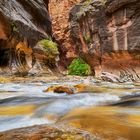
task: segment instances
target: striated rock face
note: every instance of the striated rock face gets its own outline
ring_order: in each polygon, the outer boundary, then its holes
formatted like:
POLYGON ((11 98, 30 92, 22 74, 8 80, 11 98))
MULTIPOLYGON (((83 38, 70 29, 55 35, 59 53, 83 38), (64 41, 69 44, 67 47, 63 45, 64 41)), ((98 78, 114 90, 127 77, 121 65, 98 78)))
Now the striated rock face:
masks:
POLYGON ((69 18, 69 12, 72 6, 73 6, 77 3, 81 1, 79 0, 50 0, 49 5, 49 12, 51 16, 52 20, 52 27, 53 35, 60 46, 59 50, 60 52, 60 63, 59 63, 62 70, 63 68, 67 69, 68 64, 69 65, 73 58, 75 58, 77 56, 75 48, 72 45, 72 41, 70 37, 70 33, 69 18))
MULTIPOLYGON (((37 70, 42 70, 41 65, 45 65, 46 60, 48 61, 46 56, 42 49, 37 44, 38 41, 45 38, 53 36, 59 44, 60 60, 60 65, 66 68, 74 58, 79 56, 83 58, 91 67, 96 76, 101 76, 101 72, 113 73, 120 77, 122 82, 130 80, 133 81, 140 79, 140 23, 139 25, 140 17, 140 0, 81 0, 61 0, 63 1, 55 0, 16 0, 1 0, 0 5, 0 73, 7 71, 14 73, 23 72, 27 73, 28 71, 33 73, 37 70), (52 24, 50 19, 49 14, 52 16, 52 24), (48 3, 50 8, 50 14, 48 11, 48 3), (70 14, 68 13, 71 8, 70 14)), ((108 77, 105 74, 104 77, 108 77)))
POLYGON ((134 81, 139 79, 140 73, 140 9, 139 11, 140 4, 139 0, 99 0, 90 0, 92 1, 82 0, 84 1, 78 4, 73 7, 70 13, 70 24, 71 36, 73 40, 73 44, 78 52, 79 56, 83 57, 92 67, 95 72, 95 75, 101 75, 102 72, 107 72, 116 74, 125 81, 130 80, 134 81))
MULTIPOLYGON (((52 27, 51 22, 48 11, 48 5, 49 1, 47 0, 35 0, 37 1, 31 0, 1 0, 0 3, 0 62, 1 72, 4 71, 5 66, 9 66, 8 70, 11 72, 26 72, 30 70, 38 59, 40 60, 41 59, 36 56, 40 54, 44 54, 42 50, 38 48, 34 48, 38 41, 44 38, 51 37, 52 35, 52 27)), ((44 61, 45 57, 46 56, 42 55, 41 61, 44 61)))

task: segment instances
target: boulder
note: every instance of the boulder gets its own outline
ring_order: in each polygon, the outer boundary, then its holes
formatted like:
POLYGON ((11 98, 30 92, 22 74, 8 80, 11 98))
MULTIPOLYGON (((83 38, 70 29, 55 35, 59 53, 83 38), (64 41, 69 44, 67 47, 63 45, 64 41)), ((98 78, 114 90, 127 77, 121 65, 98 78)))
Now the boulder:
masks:
POLYGON ((28 127, 17 129, 11 130, 3 132, 0 132, 0 140, 12 140, 44 140, 57 140, 61 139, 70 140, 79 140, 77 139, 84 140, 101 140, 101 138, 100 138, 95 135, 76 129, 69 128, 69 129, 65 126, 58 127, 43 125, 37 125, 35 126, 28 127))
POLYGON ((80 83, 82 84, 78 84, 71 86, 62 85, 64 86, 60 85, 61 86, 52 86, 48 88, 45 90, 44 91, 44 92, 48 92, 61 93, 67 93, 68 95, 72 94, 85 93, 101 93, 107 91, 107 90, 106 88, 98 87, 92 84, 88 85, 89 84, 84 84, 80 83))
POLYGON ((113 74, 107 72, 103 72, 101 75, 102 80, 110 82, 117 82, 115 83, 120 82, 120 78, 117 76, 113 74))
POLYGON ((74 94, 74 89, 72 87, 66 86, 52 86, 47 89, 43 91, 45 92, 48 92, 61 93, 74 94))

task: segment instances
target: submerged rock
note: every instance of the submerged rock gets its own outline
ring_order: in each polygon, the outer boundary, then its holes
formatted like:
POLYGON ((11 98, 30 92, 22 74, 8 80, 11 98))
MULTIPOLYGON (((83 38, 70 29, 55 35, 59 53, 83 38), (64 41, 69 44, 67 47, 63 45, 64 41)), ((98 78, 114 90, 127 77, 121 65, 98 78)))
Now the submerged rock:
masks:
POLYGON ((117 103, 113 103, 110 105, 116 106, 129 107, 127 106, 132 107, 140 107, 140 93, 138 92, 139 93, 134 93, 131 95, 122 96, 120 101, 116 102, 117 103))
POLYGON ((101 93, 107 91, 107 89, 102 87, 95 86, 94 84, 76 84, 78 85, 74 85, 75 91, 75 93, 101 93))
POLYGON ((90 85, 84 84, 76 84, 78 85, 68 86, 64 86, 66 85, 60 86, 62 85, 58 86, 52 86, 45 90, 44 91, 44 92, 48 92, 63 93, 71 94, 86 93, 102 93, 104 90, 104 92, 108 89, 104 88, 95 86, 91 84, 90 85))
POLYGON ((95 107, 80 108, 73 110, 66 115, 62 117, 60 121, 66 125, 68 126, 72 126, 83 130, 89 131, 90 133, 99 135, 102 139, 107 140, 116 140, 120 139, 135 140, 139 140, 140 138, 139 132, 140 128, 139 129, 140 124, 140 120, 139 113, 140 111, 138 107, 136 112, 136 108, 130 107, 124 107, 104 106, 93 106, 95 107))
POLYGON ((46 92, 50 92, 61 93, 74 94, 74 89, 72 87, 66 86, 52 86, 47 89, 43 91, 46 92))

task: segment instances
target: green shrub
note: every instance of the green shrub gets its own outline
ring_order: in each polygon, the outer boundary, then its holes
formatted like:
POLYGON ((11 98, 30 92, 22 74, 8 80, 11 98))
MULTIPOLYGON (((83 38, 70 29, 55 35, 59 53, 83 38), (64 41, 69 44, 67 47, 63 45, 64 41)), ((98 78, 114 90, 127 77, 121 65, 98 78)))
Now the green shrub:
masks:
POLYGON ((75 58, 69 66, 68 69, 68 74, 71 75, 86 76, 87 76, 91 74, 91 69, 89 65, 82 59, 80 58, 76 58, 76 60, 75 58))
POLYGON ((40 41, 39 40, 39 44, 43 46, 43 49, 46 54, 47 55, 51 57, 52 56, 53 57, 57 55, 59 55, 59 53, 58 49, 57 44, 50 39, 44 39, 40 41))

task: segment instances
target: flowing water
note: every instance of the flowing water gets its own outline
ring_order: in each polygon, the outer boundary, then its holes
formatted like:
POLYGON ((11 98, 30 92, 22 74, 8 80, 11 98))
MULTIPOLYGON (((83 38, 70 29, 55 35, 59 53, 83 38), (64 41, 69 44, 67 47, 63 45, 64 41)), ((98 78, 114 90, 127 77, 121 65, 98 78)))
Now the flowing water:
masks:
MULTIPOLYGON (((134 140, 140 140, 140 84, 136 83, 127 83, 123 84, 107 83, 103 82, 99 83, 92 83, 94 88, 95 88, 94 92, 89 92, 81 93, 70 95, 65 94, 49 93, 44 93, 43 90, 52 85, 62 85, 63 82, 55 82, 49 83, 40 82, 32 83, 34 82, 26 83, 12 83, 0 84, 0 131, 10 130, 15 128, 19 128, 23 127, 30 126, 37 124, 64 124, 67 126, 73 126, 80 129, 90 132, 99 136, 105 139, 114 140, 114 139, 123 140, 127 139, 134 140)), ((65 84, 69 85, 73 85, 79 82, 65 82, 65 84)))

